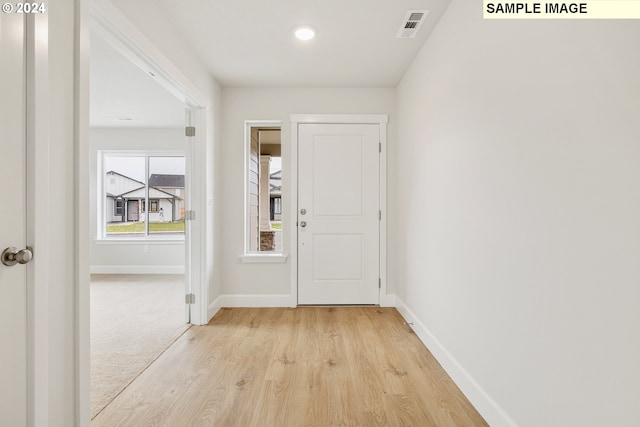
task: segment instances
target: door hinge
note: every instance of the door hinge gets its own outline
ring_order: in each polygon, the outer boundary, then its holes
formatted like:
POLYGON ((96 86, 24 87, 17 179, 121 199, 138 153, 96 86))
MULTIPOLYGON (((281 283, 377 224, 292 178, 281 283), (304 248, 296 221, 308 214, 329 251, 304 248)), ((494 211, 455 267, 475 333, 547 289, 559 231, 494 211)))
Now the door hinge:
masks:
POLYGON ((185 134, 187 137, 191 137, 195 136, 196 128, 194 127, 189 126, 185 127, 185 134))
POLYGON ((379 211, 379 220, 380 222, 382 218, 382 214, 380 209, 379 211))
POLYGON ((379 153, 383 152, 382 151, 382 144, 383 143, 379 142, 379 153))
POLYGON ((191 221, 195 220, 195 211, 193 210, 189 210, 185 211, 185 220, 187 221, 191 221))
POLYGON ((381 289, 381 278, 379 278, 379 289, 381 289))
POLYGON ((195 304, 195 294, 191 293, 185 295, 185 303, 188 304, 195 304))

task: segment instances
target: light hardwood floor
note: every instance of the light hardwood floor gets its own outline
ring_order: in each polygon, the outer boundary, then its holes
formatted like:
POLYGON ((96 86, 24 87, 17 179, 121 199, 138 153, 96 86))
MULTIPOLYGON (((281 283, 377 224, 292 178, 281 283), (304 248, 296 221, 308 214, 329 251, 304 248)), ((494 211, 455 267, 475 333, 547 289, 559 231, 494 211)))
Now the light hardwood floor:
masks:
POLYGON ((297 308, 244 308, 222 309, 207 326, 193 326, 103 411, 92 423, 93 427, 138 426, 253 426, 257 427, 280 426, 394 426, 483 426, 487 425, 394 308, 370 307, 301 307, 297 308))
POLYGON ((90 307, 91 319, 90 323, 91 413, 92 418, 98 413, 181 335, 189 326, 185 321, 184 302, 185 287, 183 275, 92 275, 90 286, 90 307))

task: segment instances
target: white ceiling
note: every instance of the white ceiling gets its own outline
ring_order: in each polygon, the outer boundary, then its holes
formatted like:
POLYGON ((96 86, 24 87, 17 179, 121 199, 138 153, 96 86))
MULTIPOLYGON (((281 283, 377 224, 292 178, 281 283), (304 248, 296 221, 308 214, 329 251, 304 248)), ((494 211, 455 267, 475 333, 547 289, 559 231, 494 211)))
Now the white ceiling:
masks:
POLYGON ((449 0, 279 0, 275 1, 255 0, 192 0, 188 1, 158 0, 154 4, 161 8, 222 86, 259 86, 276 87, 281 86, 328 87, 395 87, 449 3, 449 0), (416 39, 397 39, 396 35, 408 9, 429 9, 430 12, 416 39), (300 42, 292 36, 293 27, 307 23, 318 29, 316 38, 308 42, 300 42))
POLYGON ((151 127, 172 128, 183 127, 185 123, 185 104, 180 101, 140 68, 133 63, 104 40, 92 32, 91 39, 90 64, 90 126, 95 127, 133 127, 140 128, 151 127))
MULTIPOLYGON (((164 14, 223 87, 395 87, 445 10, 450 0, 193 0, 187 1, 157 0, 152 3, 164 14), (430 13, 415 39, 398 39, 396 35, 409 9, 427 9, 430 13), (293 38, 292 29, 301 24, 310 24, 318 30, 316 38, 307 43, 293 38)), ((92 127, 184 127, 184 105, 150 76, 96 34, 91 33, 90 118, 92 127)))

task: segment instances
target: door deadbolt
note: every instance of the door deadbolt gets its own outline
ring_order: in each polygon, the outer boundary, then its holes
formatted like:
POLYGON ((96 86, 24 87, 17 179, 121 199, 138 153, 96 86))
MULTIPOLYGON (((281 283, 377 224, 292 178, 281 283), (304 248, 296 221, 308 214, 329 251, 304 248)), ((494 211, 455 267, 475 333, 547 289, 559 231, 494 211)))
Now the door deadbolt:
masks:
POLYGON ((31 248, 27 247, 24 249, 19 250, 14 247, 8 247, 2 252, 1 259, 2 263, 7 266, 13 266, 16 264, 26 264, 30 262, 33 257, 33 253, 31 248))
POLYGON ((305 215, 307 213, 306 208, 305 210, 304 208, 300 210, 300 214, 303 215, 305 215))

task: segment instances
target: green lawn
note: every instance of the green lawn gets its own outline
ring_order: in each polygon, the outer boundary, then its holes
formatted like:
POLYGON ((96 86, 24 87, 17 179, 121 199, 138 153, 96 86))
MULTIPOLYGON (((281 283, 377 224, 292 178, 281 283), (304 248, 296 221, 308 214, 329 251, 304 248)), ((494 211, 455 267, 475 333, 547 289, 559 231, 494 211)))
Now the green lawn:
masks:
POLYGON ((281 230, 282 228, 282 223, 280 222, 271 222, 271 229, 277 230, 281 230))
MULTIPOLYGON (((145 228, 145 224, 141 222, 134 222, 136 223, 120 224, 109 224, 105 227, 108 234, 113 233, 143 233, 145 228)), ((184 221, 177 221, 175 222, 157 222, 149 223, 149 233, 160 232, 184 232, 185 228, 184 221)))

